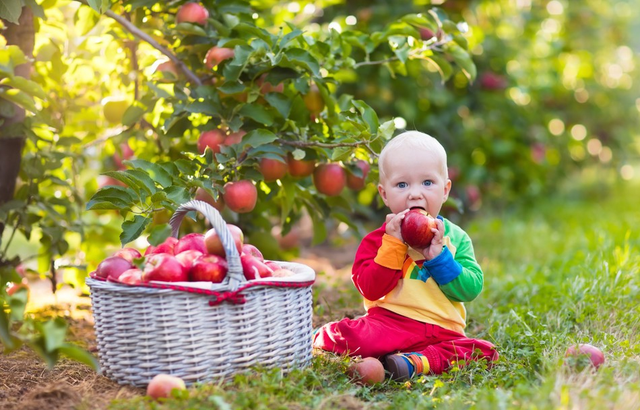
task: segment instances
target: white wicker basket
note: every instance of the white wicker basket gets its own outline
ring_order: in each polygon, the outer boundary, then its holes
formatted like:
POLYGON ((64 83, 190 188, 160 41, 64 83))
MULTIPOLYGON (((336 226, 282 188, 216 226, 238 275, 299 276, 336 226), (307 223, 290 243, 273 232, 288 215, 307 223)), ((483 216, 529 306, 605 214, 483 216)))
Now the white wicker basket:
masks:
POLYGON ((297 367, 304 367, 310 363, 312 347, 312 296, 311 287, 315 274, 311 268, 303 264, 282 262, 278 263, 295 272, 303 280, 265 281, 245 281, 237 249, 223 219, 214 208, 201 201, 190 201, 179 208, 171 219, 174 238, 185 214, 192 210, 202 212, 218 233, 228 256, 229 272, 224 282, 208 289, 192 288, 166 283, 151 283, 144 286, 133 286, 88 278, 87 283, 90 289, 100 363, 104 374, 119 383, 145 387, 156 374, 163 373, 179 376, 189 385, 197 382, 220 381, 259 365, 268 368, 278 367, 285 372, 297 367))

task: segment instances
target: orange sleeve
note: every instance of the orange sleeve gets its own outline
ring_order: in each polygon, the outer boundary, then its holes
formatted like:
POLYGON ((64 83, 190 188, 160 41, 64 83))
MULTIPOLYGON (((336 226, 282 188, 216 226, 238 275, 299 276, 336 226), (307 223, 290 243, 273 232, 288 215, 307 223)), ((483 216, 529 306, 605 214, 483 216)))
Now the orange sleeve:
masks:
POLYGON ((381 266, 395 270, 401 270, 404 262, 408 247, 404 242, 392 236, 385 233, 382 238, 382 243, 378 250, 377 254, 374 260, 374 262, 381 266))

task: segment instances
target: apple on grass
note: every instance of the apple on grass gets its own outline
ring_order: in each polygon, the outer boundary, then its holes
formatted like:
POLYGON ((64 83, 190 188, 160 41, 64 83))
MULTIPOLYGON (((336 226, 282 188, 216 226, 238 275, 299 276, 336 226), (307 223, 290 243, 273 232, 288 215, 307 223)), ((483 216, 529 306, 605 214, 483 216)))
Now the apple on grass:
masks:
POLYGON ((188 276, 187 271, 177 258, 174 255, 166 253, 153 254, 149 259, 148 259, 143 272, 143 281, 147 282, 152 281, 158 281, 175 282, 188 281, 188 276))
MULTIPOLYGON (((219 236, 216 230, 213 228, 205 233, 204 238, 206 249, 206 253, 212 254, 224 257, 227 256, 219 236)), ((244 235, 242 231, 238 226, 231 224, 225 224, 230 232, 235 244, 238 254, 242 254, 242 248, 244 239, 244 235)))
POLYGON ((186 390, 186 383, 179 377, 166 374, 159 374, 154 376, 148 385, 146 394, 156 401, 160 398, 170 398, 172 395, 172 391, 177 390, 186 390))
POLYGON ((133 266, 132 262, 124 258, 117 256, 111 256, 104 259, 97 267, 95 273, 97 278, 108 280, 115 280, 117 281, 120 275, 127 270, 135 266, 133 266))
POLYGON ((384 382, 385 376, 385 372, 384 367, 379 359, 372 357, 367 357, 354 360, 349 366, 347 370, 347 374, 354 383, 362 385, 371 385, 384 382))
POLYGON ((429 246, 435 234, 432 230, 437 228, 436 221, 428 212, 420 208, 412 208, 405 214, 401 224, 401 234, 405 242, 412 248, 421 249, 429 246))
POLYGON ((603 352, 595 346, 588 344, 579 344, 577 345, 572 345, 566 350, 565 357, 571 358, 575 361, 577 361, 581 358, 588 358, 589 362, 596 370, 605 362, 605 358, 603 352))
POLYGON ((228 266, 227 262, 224 258, 217 255, 207 254, 209 255, 202 255, 195 259, 192 266, 190 274, 190 281, 205 281, 217 283, 221 283, 226 276, 228 270, 228 266))

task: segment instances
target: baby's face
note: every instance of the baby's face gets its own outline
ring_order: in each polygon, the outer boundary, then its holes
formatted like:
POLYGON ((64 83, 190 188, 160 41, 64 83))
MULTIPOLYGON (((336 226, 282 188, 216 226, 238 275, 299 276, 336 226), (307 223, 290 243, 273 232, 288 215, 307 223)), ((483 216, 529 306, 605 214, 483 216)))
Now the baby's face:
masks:
POLYGON ((381 165, 384 171, 384 176, 381 171, 381 178, 378 190, 384 202, 394 214, 413 207, 423 208, 433 216, 437 216, 450 191, 451 182, 443 173, 442 159, 437 155, 426 149, 413 149, 406 151, 399 151, 393 152, 384 159, 385 163, 381 165))

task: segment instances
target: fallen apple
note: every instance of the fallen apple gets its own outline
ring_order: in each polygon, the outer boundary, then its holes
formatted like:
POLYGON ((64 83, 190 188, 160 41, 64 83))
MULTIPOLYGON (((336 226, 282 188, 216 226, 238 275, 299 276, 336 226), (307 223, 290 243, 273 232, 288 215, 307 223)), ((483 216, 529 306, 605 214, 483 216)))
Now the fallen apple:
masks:
POLYGON ((147 395, 156 400, 160 398, 170 398, 173 390, 186 390, 185 382, 179 377, 166 374, 158 374, 152 378, 147 387, 147 395))
POLYGON ((587 357, 596 370, 605 362, 605 358, 603 352, 595 346, 588 344, 579 344, 577 345, 572 345, 566 350, 565 357, 572 357, 574 358, 587 357))
POLYGON ((204 241, 204 235, 200 233, 190 233, 180 238, 174 248, 174 254, 176 255, 187 250, 194 250, 199 251, 202 253, 206 253, 207 251, 204 241))
MULTIPOLYGON (((207 253, 216 255, 226 257, 226 253, 216 230, 212 228, 204 234, 204 242, 206 247, 207 253)), ((229 230, 234 241, 239 254, 241 254, 244 239, 244 235, 242 231, 238 226, 231 224, 225 224, 229 230)))
POLYGON ((228 269, 227 261, 222 257, 210 254, 208 255, 202 255, 195 259, 191 268, 190 277, 190 281, 205 281, 217 283, 221 283, 226 276, 228 269))
POLYGON ((429 246, 434 236, 432 229, 437 228, 436 221, 428 212, 420 208, 413 208, 405 214, 401 224, 401 235, 406 243, 413 248, 420 249, 425 248, 429 246))
POLYGON ((363 385, 371 385, 383 382, 385 377, 385 372, 384 367, 378 358, 371 357, 366 357, 360 360, 356 360, 352 363, 350 365, 347 370, 347 374, 353 382, 363 385))
POLYGON ((148 260, 144 268, 142 280, 145 282, 154 281, 162 281, 173 282, 188 281, 187 271, 180 262, 174 255, 166 253, 153 254, 148 260))
POLYGON ((104 279, 117 280, 120 275, 127 270, 133 267, 132 263, 128 260, 124 258, 117 256, 112 256, 104 259, 97 267, 95 272, 97 277, 104 279))

